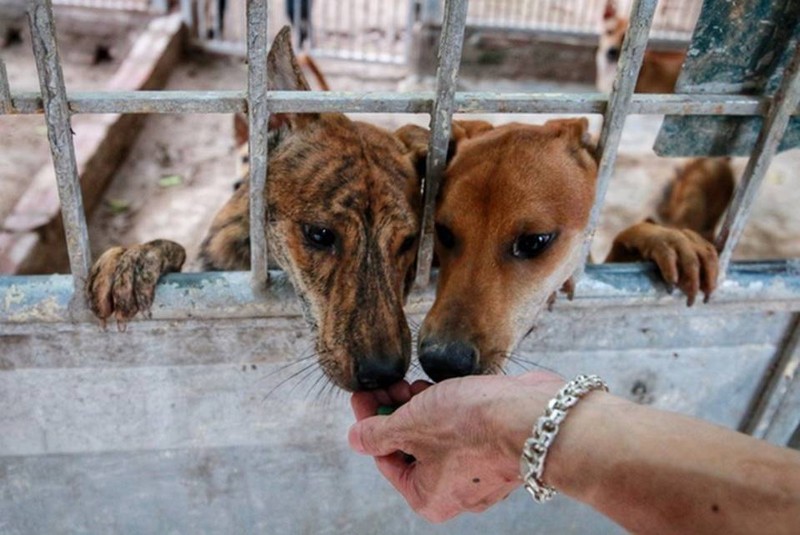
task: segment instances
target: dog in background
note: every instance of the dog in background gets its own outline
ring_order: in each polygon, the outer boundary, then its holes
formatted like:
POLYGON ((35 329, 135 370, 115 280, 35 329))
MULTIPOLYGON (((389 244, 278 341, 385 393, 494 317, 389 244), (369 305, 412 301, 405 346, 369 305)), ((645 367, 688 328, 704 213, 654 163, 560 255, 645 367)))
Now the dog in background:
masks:
POLYGON ((710 241, 714 240, 717 227, 732 198, 735 187, 734 177, 729 156, 720 158, 697 158, 692 160, 677 172, 676 176, 667 187, 657 210, 660 222, 670 227, 691 229, 710 241))
MULTIPOLYGON (((606 93, 610 92, 615 78, 623 41, 629 25, 628 19, 618 14, 614 0, 609 0, 605 6, 598 48, 596 55, 596 86, 599 91, 606 93)), ((686 55, 686 51, 668 51, 646 50, 635 88, 636 93, 673 93, 686 55)))
MULTIPOLYGON (((265 199, 268 208, 267 235, 271 255, 283 269, 295 288, 315 340, 318 363, 331 382, 347 390, 374 389, 391 385, 404 377, 411 358, 411 335, 402 307, 413 280, 421 212, 420 185, 429 136, 427 129, 409 125, 393 133, 365 123, 352 121, 340 113, 276 114, 277 129, 270 134, 270 158, 265 199)), ((122 324, 139 313, 149 314, 158 278, 164 273, 181 270, 186 255, 182 245, 166 240, 157 240, 143 244, 109 249, 93 265, 86 289, 90 308, 101 321, 113 316, 122 324)), ((244 183, 214 218, 200 250, 205 270, 247 270, 250 265, 249 185, 244 183)), ((270 90, 309 90, 309 86, 292 51, 288 26, 277 35, 268 56, 270 90)))
MULTIPOLYGON (((571 276, 580 263, 585 231, 594 200, 597 165, 586 119, 552 120, 542 126, 511 124, 493 128, 485 123, 476 126, 461 122, 453 129, 460 137, 439 192, 435 214, 436 252, 440 265, 436 299, 421 328, 419 336, 419 361, 426 374, 436 381, 463 375, 500 372, 508 355, 533 328, 537 315, 560 288, 571 286, 571 276)), ((700 291, 708 295, 714 291, 719 259, 713 245, 691 229, 669 227, 646 221, 630 227, 618 235, 607 261, 654 260, 667 284, 678 286, 686 295, 690 306, 700 291)))

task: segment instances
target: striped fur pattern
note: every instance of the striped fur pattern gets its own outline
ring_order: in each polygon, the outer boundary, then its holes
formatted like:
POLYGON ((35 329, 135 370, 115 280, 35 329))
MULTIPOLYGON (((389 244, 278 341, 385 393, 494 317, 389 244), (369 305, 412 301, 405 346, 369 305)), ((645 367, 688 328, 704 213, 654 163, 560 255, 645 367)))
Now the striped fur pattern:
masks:
MULTIPOLYGON (((347 390, 377 389, 402 379, 410 363, 411 336, 402 307, 413 276, 421 213, 419 162, 426 154, 428 131, 411 125, 394 133, 333 113, 329 114, 277 114, 268 169, 266 198, 268 214, 267 235, 270 254, 287 273, 303 305, 306 318, 315 334, 318 361, 329 380, 347 390)), ((149 294, 164 270, 179 270, 183 261, 181 245, 162 240, 148 244, 145 253, 156 260, 163 255, 180 262, 151 262, 144 290, 115 287, 116 280, 125 280, 120 271, 141 271, 141 266, 129 263, 124 268, 117 260, 124 252, 112 249, 97 261, 87 286, 88 298, 97 316, 104 319, 113 315, 121 322, 149 309, 149 300, 137 305, 136 293, 149 294), (116 303, 133 303, 121 310, 116 303)), ((250 256, 248 183, 244 183, 215 217, 201 249, 201 261, 207 270, 248 270, 250 256)), ((268 58, 271 90, 308 90, 308 85, 292 52, 287 27, 276 38, 268 58)))

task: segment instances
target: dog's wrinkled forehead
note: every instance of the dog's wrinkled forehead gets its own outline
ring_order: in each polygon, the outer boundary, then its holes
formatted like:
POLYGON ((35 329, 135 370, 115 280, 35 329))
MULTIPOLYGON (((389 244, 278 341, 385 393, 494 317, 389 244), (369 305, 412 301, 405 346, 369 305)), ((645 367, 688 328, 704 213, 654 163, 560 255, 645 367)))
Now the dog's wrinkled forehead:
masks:
POLYGON ((271 207, 284 217, 297 220, 318 217, 360 220, 361 225, 378 226, 392 221, 406 225, 416 225, 416 215, 410 204, 407 194, 408 184, 416 181, 415 171, 399 142, 389 133, 373 127, 352 121, 341 115, 333 114, 328 116, 322 115, 318 121, 298 131, 288 132, 282 136, 270 159, 268 188, 271 207))
POLYGON ((580 120, 563 120, 542 126, 512 124, 492 130, 460 145, 449 168, 437 202, 437 219, 473 221, 482 218, 493 227, 515 226, 517 218, 549 221, 554 226, 582 220, 583 214, 591 205, 597 168, 586 132, 587 124, 580 120))

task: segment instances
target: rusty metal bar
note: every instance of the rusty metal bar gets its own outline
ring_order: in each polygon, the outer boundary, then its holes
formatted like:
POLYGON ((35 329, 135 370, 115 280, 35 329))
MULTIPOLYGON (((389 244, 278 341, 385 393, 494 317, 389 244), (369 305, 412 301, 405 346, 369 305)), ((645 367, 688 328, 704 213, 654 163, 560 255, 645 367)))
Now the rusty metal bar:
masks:
MULTIPOLYGON (((740 431, 750 434, 761 439, 765 439, 776 416, 794 383, 800 379, 800 314, 797 314, 785 340, 779 347, 774 361, 765 372, 763 382, 755 398, 751 407, 745 414, 739 427, 740 431)), ((788 432, 797 427, 796 422, 788 432)), ((796 419, 800 423, 800 413, 796 419)))
MULTIPOLYGON (((246 92, 233 90, 201 91, 166 90, 159 91, 77 92, 68 95, 69 110, 72 114, 95 113, 233 113, 246 111, 246 92)), ((271 91, 268 96, 269 108, 274 113, 297 112, 396 113, 431 113, 435 96, 433 92, 315 92, 271 91)), ((600 93, 506 93, 456 92, 454 113, 603 113, 607 108, 608 96, 600 93)), ((771 101, 769 97, 737 95, 708 95, 636 94, 631 98, 629 114, 718 115, 749 116, 766 114, 771 101)), ((6 113, 21 114, 40 114, 44 111, 39 93, 19 92, 11 95, 13 110, 6 113)), ((792 115, 800 115, 800 109, 795 108, 792 115)))
POLYGON ((798 48, 786 69, 780 86, 775 95, 743 174, 743 178, 736 191, 716 241, 717 248, 720 252, 720 277, 724 278, 734 250, 741 236, 761 184, 771 162, 776 153, 792 114, 800 102, 800 48, 798 48))
MULTIPOLYGON (((301 306, 285 273, 281 271, 272 271, 270 284, 264 293, 252 289, 247 272, 178 273, 166 275, 159 281, 152 310, 152 320, 210 319, 301 316, 301 306)), ((658 277, 657 268, 648 263, 589 265, 579 284, 574 301, 560 301, 552 313, 574 314, 585 319, 587 311, 593 317, 622 309, 646 310, 651 313, 675 314, 686 308, 683 295, 669 295, 662 284, 652 283, 658 277)), ((800 259, 768 262, 736 263, 731 266, 729 277, 716 291, 712 303, 704 306, 727 311, 739 310, 800 311, 800 259)), ((0 325, 5 333, 14 325, 29 326, 33 332, 40 323, 61 323, 71 321, 68 305, 72 292, 70 277, 63 275, 44 276, 0 276, 0 325)), ((435 289, 432 285, 422 291, 411 295, 406 307, 409 313, 424 314, 433 301, 435 289)))
POLYGON ((604 118, 597 149, 600 159, 598 167, 595 201, 590 214, 589 222, 586 231, 582 258, 587 258, 593 236, 598 225, 603 204, 614 169, 617 154, 626 118, 630 112, 632 97, 642 63, 649 33, 658 0, 636 0, 633 5, 630 16, 631 23, 622 45, 620 61, 604 118))
POLYGON ((433 216, 435 199, 446 164, 447 152, 450 137, 452 116, 455 110, 455 91, 462 50, 468 4, 467 0, 449 0, 445 5, 444 20, 440 42, 435 96, 431 118, 430 128, 431 132, 424 185, 424 210, 423 214, 415 284, 418 289, 428 286, 433 259, 434 238, 433 234, 434 226, 433 216))
POLYGON ((267 94, 268 84, 267 61, 267 44, 268 12, 266 0, 247 0, 248 50, 248 109, 249 131, 249 167, 251 272, 253 288, 264 288, 268 281, 268 256, 266 240, 266 225, 267 219, 265 197, 265 190, 268 160, 267 147, 269 112, 267 94))
MULTIPOLYGON (((45 118, 57 182, 75 295, 80 297, 90 268, 91 260, 86 219, 84 211, 70 121, 70 115, 62 70, 59 60, 51 0, 32 0, 29 4, 29 17, 33 47, 40 83, 45 118)), ((82 299, 76 299, 76 306, 80 306, 82 299)))
POLYGON ((13 107, 7 73, 5 64, 0 57, 0 114, 5 114, 13 112, 13 107))

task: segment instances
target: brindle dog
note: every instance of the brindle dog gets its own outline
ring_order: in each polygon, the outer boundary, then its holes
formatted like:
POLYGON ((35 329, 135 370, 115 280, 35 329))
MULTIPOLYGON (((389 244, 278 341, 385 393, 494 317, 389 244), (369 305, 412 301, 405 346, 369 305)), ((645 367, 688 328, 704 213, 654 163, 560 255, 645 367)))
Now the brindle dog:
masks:
MULTIPOLYGON (((408 125, 393 134, 371 125, 352 121, 340 113, 279 115, 280 128, 272 132, 266 196, 269 217, 267 235, 271 253, 290 278, 303 305, 306 318, 316 336, 316 348, 322 370, 336 385, 349 390, 373 389, 387 386, 403 378, 410 363, 411 336, 402 307, 413 277, 420 221, 420 171, 427 147, 428 130, 408 125)), ((158 240, 129 247, 115 247, 105 252, 94 265, 86 288, 92 311, 103 320, 113 315, 119 323, 150 310, 157 280, 163 273, 181 270, 186 255, 182 246, 169 240, 158 240)), ((250 263, 248 184, 244 183, 216 216, 202 245, 201 258, 206 270, 246 270, 250 263)), ((278 34, 268 55, 271 90, 309 90, 292 50, 288 26, 278 34)))

